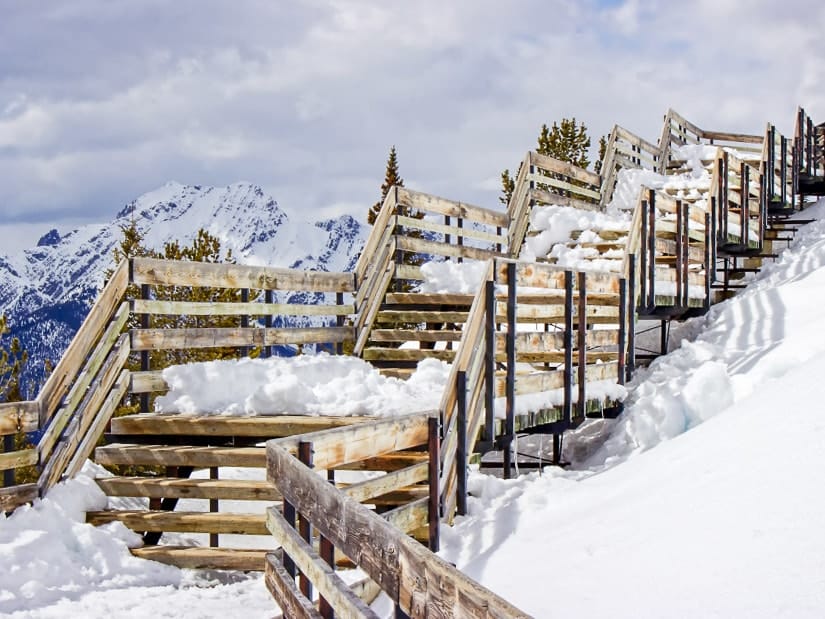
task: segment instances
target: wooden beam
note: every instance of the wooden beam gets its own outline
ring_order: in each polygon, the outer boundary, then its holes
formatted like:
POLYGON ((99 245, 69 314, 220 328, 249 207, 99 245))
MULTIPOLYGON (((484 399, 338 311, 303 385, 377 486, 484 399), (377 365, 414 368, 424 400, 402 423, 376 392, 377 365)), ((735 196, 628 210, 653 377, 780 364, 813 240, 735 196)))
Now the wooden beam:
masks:
POLYGON ((120 522, 130 529, 137 531, 207 533, 251 535, 268 535, 264 514, 238 513, 182 512, 176 511, 116 510, 92 511, 86 513, 86 522, 98 526, 112 522, 120 522))
POLYGON ((110 478, 99 478, 95 480, 103 492, 110 496, 161 498, 178 498, 234 500, 279 501, 281 498, 274 485, 266 481, 230 479, 197 479, 134 477, 112 477, 110 478))
POLYGON ((464 203, 449 200, 403 187, 398 187, 398 201, 422 211, 455 217, 501 227, 509 227, 509 218, 506 213, 500 212, 464 203))
POLYGON ((352 416, 267 415, 246 416, 165 414, 150 413, 118 417, 112 420, 111 433, 121 435, 148 435, 155 434, 162 435, 240 437, 257 437, 276 438, 323 430, 375 420, 375 417, 352 416))
POLYGON ((193 349, 242 346, 294 345, 316 343, 332 343, 345 342, 354 340, 355 332, 353 327, 335 327, 278 328, 264 328, 252 327, 145 329, 132 329, 130 332, 133 349, 137 351, 150 350, 193 349))
POLYGON ((185 316, 212 316, 217 315, 264 316, 268 315, 279 316, 330 316, 349 315, 355 312, 353 304, 338 305, 328 304, 267 303, 245 302, 199 302, 135 299, 131 301, 133 313, 138 314, 185 316))
POLYGON ((140 558, 155 561, 183 569, 211 569, 253 571, 263 571, 265 566, 265 554, 272 551, 258 549, 223 548, 170 546, 148 546, 130 549, 133 555, 140 558))
POLYGON ((29 483, 8 487, 0 488, 0 514, 4 512, 10 512, 22 505, 33 502, 39 495, 39 491, 36 483, 29 483))
POLYGON ((201 287, 270 290, 309 291, 316 292, 351 292, 355 289, 353 273, 337 273, 257 266, 167 260, 148 258, 133 258, 132 284, 194 286, 201 287))
POLYGON ((281 608, 284 617, 291 619, 325 619, 313 605, 301 592, 296 585, 294 578, 289 574, 274 554, 267 554, 265 558, 265 584, 281 608))

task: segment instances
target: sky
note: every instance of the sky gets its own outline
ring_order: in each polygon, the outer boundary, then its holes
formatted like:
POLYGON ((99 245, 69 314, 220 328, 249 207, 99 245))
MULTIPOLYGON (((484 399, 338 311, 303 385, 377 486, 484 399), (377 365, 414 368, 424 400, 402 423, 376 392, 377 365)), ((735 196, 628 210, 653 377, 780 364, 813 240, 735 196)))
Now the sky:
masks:
POLYGON ((220 186, 242 180, 262 185, 287 211, 302 211, 313 219, 348 212, 363 220, 370 205, 378 199, 389 147, 397 146, 401 174, 409 187, 495 209, 501 169, 513 169, 533 145, 541 124, 573 116, 586 123, 594 142, 616 123, 656 142, 664 113, 671 106, 702 128, 762 133, 768 119, 790 133, 797 104, 818 121, 825 119, 825 44, 825 4, 813 0, 753 1, 744 9, 734 0, 661 1, 489 0, 418 1, 298 0, 288 2, 193 0, 139 2, 87 0, 29 2, 0 0, 0 225, 13 225, 21 238, 82 223, 107 221, 130 200, 169 181, 220 186))

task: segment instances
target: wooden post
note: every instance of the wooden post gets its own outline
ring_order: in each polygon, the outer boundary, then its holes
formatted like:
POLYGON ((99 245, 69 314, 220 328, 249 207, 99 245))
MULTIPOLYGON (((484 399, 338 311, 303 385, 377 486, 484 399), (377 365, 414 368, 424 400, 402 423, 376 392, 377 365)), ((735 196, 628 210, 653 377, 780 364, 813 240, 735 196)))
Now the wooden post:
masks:
POLYGON ((428 453, 429 457, 428 464, 429 490, 428 515, 428 526, 429 548, 434 553, 440 550, 440 540, 439 527, 441 514, 439 481, 440 471, 440 430, 438 417, 431 417, 428 422, 428 453))
POLYGON ((486 341, 485 352, 485 423, 483 441, 490 445, 495 441, 495 418, 494 414, 495 404, 495 361, 496 339, 496 315, 495 282, 490 280, 485 283, 485 337, 486 341))
MULTIPOLYGON (((240 325, 241 329, 248 328, 250 323, 249 319, 249 315, 245 314, 240 316, 240 325)), ((249 288, 241 288, 241 303, 249 303, 249 288)), ((240 347, 240 356, 245 357, 249 356, 250 352, 250 347, 240 347)))
POLYGON ((675 237, 676 267, 676 288, 675 301, 674 305, 678 305, 682 304, 684 282, 682 278, 683 268, 683 247, 684 243, 683 228, 684 220, 683 205, 681 200, 676 200, 676 233, 675 237))
POLYGON ((618 357, 617 380, 618 384, 625 384, 626 360, 626 349, 627 317, 627 279, 621 278, 619 282, 619 327, 617 351, 618 357))
MULTIPOLYGON (((343 292, 336 292, 336 305, 340 306, 344 304, 344 297, 343 292)), ((336 326, 340 328, 341 327, 345 326, 345 317, 342 315, 337 315, 336 320, 336 326)), ((336 345, 336 355, 342 355, 344 351, 343 348, 343 342, 338 342, 336 345)))
POLYGON ((740 209, 741 241, 744 249, 747 250, 749 246, 749 167, 747 163, 742 162, 740 168, 740 209))
MULTIPOLYGON (((449 215, 444 215, 444 225, 449 226, 450 226, 451 222, 451 219, 449 215)), ((449 233, 445 233, 445 235, 444 240, 445 244, 450 244, 451 240, 451 236, 449 233)))
POLYGON ((648 292, 649 296, 648 301, 648 309, 653 310, 656 304, 655 297, 655 274, 656 264, 655 260, 656 256, 655 237, 656 239, 656 199, 654 190, 650 190, 649 195, 649 201, 648 224, 649 228, 648 237, 648 250, 649 254, 648 261, 648 292))
POLYGON ((647 307, 647 262, 648 258, 647 247, 648 223, 648 215, 649 205, 647 200, 643 200, 641 204, 642 209, 641 230, 641 241, 640 284, 640 305, 645 308, 647 307))
MULTIPOLYGON (((767 157, 768 161, 766 166, 770 171, 768 182, 768 188, 771 201, 776 194, 775 180, 776 160, 776 131, 775 126, 771 123, 768 135, 768 153, 767 157)), ((784 164, 784 155, 781 160, 784 164)))
MULTIPOLYGON (((149 350, 145 350, 140 352, 140 363, 141 371, 149 371, 151 367, 149 350)), ((139 397, 140 407, 140 413, 149 413, 149 393, 141 393, 139 397)), ((150 286, 147 284, 141 284, 141 298, 145 300, 150 299, 150 286)), ((150 328, 150 314, 144 313, 141 317, 141 328, 146 329, 150 328)))
POLYGON ((577 335, 578 357, 578 399, 577 416, 580 420, 585 418, 586 414, 586 370, 587 366, 586 357, 587 353, 586 342, 587 329, 586 306, 586 272, 578 272, 578 306, 577 335))
POLYGON ((729 180, 728 157, 727 152, 723 152, 722 157, 717 161, 720 169, 719 180, 719 195, 721 200, 721 204, 719 204, 722 226, 723 244, 727 244, 729 236, 728 224, 729 208, 729 198, 728 194, 729 186, 729 180))
MULTIPOLYGON (((706 243, 711 249, 710 263, 707 267, 709 271, 709 284, 716 281, 716 267, 718 240, 718 201, 716 197, 711 197, 710 232, 709 239, 706 235, 706 243)), ((707 222, 706 229, 707 231, 707 222)))
POLYGON ((467 442, 467 389, 466 372, 462 370, 457 373, 456 380, 457 402, 457 441, 456 462, 457 484, 457 513, 462 516, 467 514, 467 469, 468 465, 467 442))
POLYGON ((712 258, 711 249, 711 239, 710 228, 713 218, 710 213, 705 213, 705 244, 704 253, 705 267, 704 290, 705 295, 704 306, 705 310, 709 309, 711 301, 711 281, 712 277, 711 273, 715 272, 715 268, 711 265, 712 258))
MULTIPOLYGON (((3 486, 10 487, 15 485, 15 469, 13 468, 3 470, 3 486)), ((11 452, 15 450, 14 438, 14 434, 8 434, 3 436, 3 452, 11 452)))
POLYGON ((689 296, 689 272, 690 256, 689 252, 690 244, 690 205, 686 203, 682 205, 683 214, 682 251, 681 262, 682 272, 681 276, 682 284, 682 298, 681 303, 683 307, 687 308, 689 304, 688 302, 689 296))
POLYGON ((508 278, 506 350, 507 363, 506 378, 506 401, 505 424, 503 442, 503 456, 504 478, 508 479, 510 475, 510 470, 512 463, 512 442, 514 438, 515 396, 515 372, 516 358, 515 351, 516 329, 516 266, 515 262, 508 262, 507 267, 508 278))
MULTIPOLYGON (((264 302, 268 304, 274 304, 274 294, 272 290, 266 290, 264 294, 264 302)), ((264 325, 266 329, 270 329, 273 325, 273 317, 271 314, 267 314, 264 319, 264 325)), ((263 351, 263 357, 268 358, 272 356, 272 346, 270 345, 268 346, 264 346, 263 351)))
MULTIPOLYGON (((219 513, 219 499, 209 499, 209 509, 210 513, 219 513)), ((209 538, 209 546, 215 548, 219 546, 219 535, 216 533, 210 533, 209 538)), ((218 467, 210 467, 209 471, 210 473, 210 479, 219 480, 219 471, 218 467)))
POLYGON ((635 333, 636 311, 635 295, 636 287, 636 255, 631 253, 628 257, 629 271, 629 278, 628 285, 629 289, 628 300, 628 321, 627 344, 627 357, 626 380, 630 381, 635 368, 635 333))
MULTIPOLYGON (((313 468, 313 443, 306 441, 300 441, 298 447, 299 460, 309 468, 313 468)), ((301 536, 308 544, 312 544, 312 526, 307 517, 302 514, 298 514, 299 522, 299 531, 301 536)), ((300 573, 300 589, 303 595, 308 599, 312 599, 313 595, 312 590, 312 584, 306 574, 300 573)))
MULTIPOLYGON (((457 219, 457 227, 460 231, 463 227, 463 219, 460 215, 457 219)), ((462 235, 458 233, 457 238, 457 246, 463 246, 463 242, 464 240, 462 235)), ((457 261, 461 264, 463 261, 463 257, 459 255, 457 261)))
POLYGON ((564 304, 565 308, 564 347, 563 392, 564 396, 563 405, 563 418, 565 426, 569 426, 572 421, 572 392, 573 372, 572 370, 573 360, 573 287, 574 279, 573 272, 569 270, 565 272, 565 299, 564 304))
MULTIPOLYGON (((334 571, 335 569, 335 549, 333 543, 325 536, 319 534, 319 554, 322 560, 334 571)), ((319 611, 324 619, 334 619, 334 610, 327 600, 323 596, 319 596, 319 611)), ((331 469, 327 471, 327 479, 335 488, 335 471, 331 469)))
MULTIPOLYGON (((787 138, 783 135, 781 139, 780 147, 781 151, 781 185, 780 189, 781 205, 784 208, 787 202, 787 181, 788 183, 787 174, 787 138)), ((771 175, 773 179, 773 172, 771 175)))
POLYGON ((759 194, 757 220, 758 238, 758 248, 761 253, 764 247, 765 219, 765 215, 767 211, 767 190, 765 180, 766 182, 766 166, 763 161, 762 170, 759 176, 759 194))

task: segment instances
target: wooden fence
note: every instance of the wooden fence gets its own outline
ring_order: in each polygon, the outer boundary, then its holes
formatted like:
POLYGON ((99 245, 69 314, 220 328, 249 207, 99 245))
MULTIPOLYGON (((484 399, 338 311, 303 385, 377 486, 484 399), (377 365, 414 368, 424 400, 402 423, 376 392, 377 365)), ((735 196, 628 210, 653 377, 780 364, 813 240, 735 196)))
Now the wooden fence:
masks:
MULTIPOLYGON (((328 618, 334 617, 371 618, 378 617, 366 604, 335 572, 335 552, 342 552, 389 596, 396 609, 396 616, 421 617, 435 616, 452 617, 482 616, 507 618, 526 617, 525 613, 472 580, 404 533, 416 524, 429 521, 429 545, 437 549, 437 474, 430 477, 430 497, 422 502, 379 515, 357 502, 348 488, 347 493, 336 488, 316 471, 423 444, 429 445, 430 467, 437 468, 437 418, 425 414, 364 424, 349 429, 315 433, 267 442, 268 481, 276 485, 284 500, 282 510, 268 508, 267 527, 284 550, 280 557, 274 553, 267 555, 265 582, 287 617, 328 618), (317 535, 319 551, 313 549, 313 540, 317 535), (313 600, 315 589, 318 593, 317 607, 313 600)), ((363 483, 367 485, 389 484, 399 472, 363 483)))

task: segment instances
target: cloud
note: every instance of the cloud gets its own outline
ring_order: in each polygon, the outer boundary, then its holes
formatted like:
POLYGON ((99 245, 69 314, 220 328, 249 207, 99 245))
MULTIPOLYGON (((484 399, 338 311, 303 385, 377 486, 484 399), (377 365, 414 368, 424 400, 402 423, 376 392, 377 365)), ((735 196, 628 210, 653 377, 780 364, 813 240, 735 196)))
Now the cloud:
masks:
POLYGON ((702 127, 761 133, 768 119, 790 132, 796 105, 802 102, 817 120, 825 117, 822 83, 825 52, 820 42, 825 26, 825 11, 800 0, 751 2, 746 9, 726 0, 680 3, 633 0, 614 2, 559 0, 385 2, 330 0, 278 3, 248 0, 116 3, 98 0, 9 4, 0 25, 0 212, 6 221, 106 220, 126 202, 172 178, 182 182, 223 185, 243 178, 267 186, 283 206, 307 213, 351 212, 360 218, 377 198, 389 145, 397 145, 402 174, 423 190, 491 207, 498 205, 495 181, 503 167, 514 169, 544 123, 572 115, 586 122, 594 139, 617 122, 655 141, 665 110, 672 106, 702 127))

